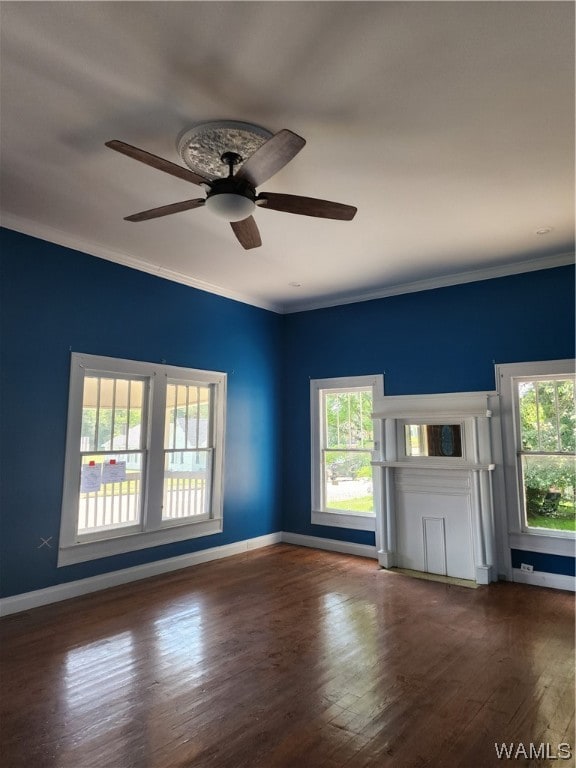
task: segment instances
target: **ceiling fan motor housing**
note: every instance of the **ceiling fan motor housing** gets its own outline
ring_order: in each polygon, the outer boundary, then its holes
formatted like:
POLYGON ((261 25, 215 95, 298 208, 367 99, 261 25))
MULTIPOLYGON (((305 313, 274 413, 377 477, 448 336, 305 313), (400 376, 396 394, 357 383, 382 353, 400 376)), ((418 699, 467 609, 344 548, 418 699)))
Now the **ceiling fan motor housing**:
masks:
POLYGON ((211 187, 206 199, 206 207, 216 215, 230 222, 244 220, 254 211, 256 199, 256 192, 253 186, 245 180, 231 177, 222 179, 217 179, 211 182, 211 187))

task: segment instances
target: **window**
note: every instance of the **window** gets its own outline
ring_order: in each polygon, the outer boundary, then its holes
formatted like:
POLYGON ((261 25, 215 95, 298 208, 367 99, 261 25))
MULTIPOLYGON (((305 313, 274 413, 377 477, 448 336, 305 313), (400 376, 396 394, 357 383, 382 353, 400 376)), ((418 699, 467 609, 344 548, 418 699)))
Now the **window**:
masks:
POLYGON ((208 515, 210 508, 210 482, 213 448, 210 441, 211 429, 211 401, 212 391, 209 385, 201 385, 168 380, 165 415, 164 470, 162 521, 179 521, 186 518, 195 518, 208 515))
POLYGON ((311 381, 312 457, 312 523, 368 530, 375 530, 375 512, 379 497, 379 490, 371 463, 379 450, 381 441, 375 431, 375 423, 372 417, 374 396, 383 394, 383 376, 363 376, 311 381))
MULTIPOLYGON (((575 500, 576 473, 574 455, 576 445, 573 361, 553 361, 540 363, 528 363, 498 366, 501 385, 507 496, 510 516, 509 523, 512 534, 555 538, 573 538, 576 529, 575 500)), ((564 554, 562 546, 551 543, 549 549, 542 550, 564 554)), ((513 544, 530 546, 529 542, 518 540, 513 544)))
POLYGON ((575 472, 574 459, 575 439, 574 380, 568 377, 515 379, 515 395, 516 415, 519 432, 518 470, 521 481, 525 525, 529 528, 574 531, 576 519, 574 507, 575 495, 575 472))
POLYGON ((86 355, 72 354, 59 566, 222 531, 222 477, 226 374, 86 355))

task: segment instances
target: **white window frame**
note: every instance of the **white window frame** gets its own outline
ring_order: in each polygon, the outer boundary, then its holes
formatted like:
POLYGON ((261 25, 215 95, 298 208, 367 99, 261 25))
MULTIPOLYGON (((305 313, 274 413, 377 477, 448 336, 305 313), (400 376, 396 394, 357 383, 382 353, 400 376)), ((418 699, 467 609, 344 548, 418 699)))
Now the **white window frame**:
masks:
POLYGON ((509 544, 511 548, 573 557, 575 553, 576 533, 569 531, 559 531, 531 528, 526 525, 524 520, 522 478, 519 470, 517 457, 520 450, 520 433, 517 417, 515 390, 517 380, 544 379, 574 375, 575 360, 571 359, 561 360, 505 364, 496 365, 496 380, 500 397, 505 491, 509 544))
POLYGON ((223 373, 77 353, 71 353, 71 365, 65 462, 58 567, 198 537, 220 533, 223 529, 223 481, 227 375, 223 373), (142 518, 137 526, 79 536, 77 531, 78 500, 80 477, 81 455, 79 450, 81 433, 84 378, 86 373, 100 375, 110 374, 142 377, 148 382, 147 405, 148 414, 146 438, 144 442, 143 493, 142 518), (211 501, 209 514, 181 520, 162 520, 164 473, 164 438, 166 395, 168 381, 212 386, 212 425, 213 453, 211 487, 211 501))
MULTIPOLYGON (((381 473, 373 469, 373 483, 374 513, 351 513, 344 511, 323 509, 322 456, 322 410, 321 405, 323 393, 327 391, 344 392, 356 389, 372 388, 373 402, 384 396, 384 380, 382 374, 362 376, 329 378, 310 380, 311 442, 311 524, 333 527, 341 527, 356 530, 376 531, 376 511, 381 503, 381 473)), ((381 460, 382 438, 382 421, 374 419, 374 448, 372 452, 372 461, 381 460)))

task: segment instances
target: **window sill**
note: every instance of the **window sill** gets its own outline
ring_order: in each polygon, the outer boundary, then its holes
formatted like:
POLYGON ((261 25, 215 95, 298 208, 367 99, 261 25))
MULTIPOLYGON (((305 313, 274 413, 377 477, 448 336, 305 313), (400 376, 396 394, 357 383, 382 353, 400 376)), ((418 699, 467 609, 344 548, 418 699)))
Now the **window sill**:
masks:
POLYGON ((312 524, 325 526, 346 528, 356 530, 375 531, 375 515, 369 514, 337 512, 313 511, 311 518, 312 524))
POLYGON ((139 532, 103 540, 82 542, 65 547, 60 547, 58 558, 58 567, 65 566, 162 545, 174 542, 212 535, 222 532, 222 519, 217 519, 176 526, 170 526, 161 530, 145 533, 139 532))
POLYGON ((547 554, 574 557, 576 554, 576 545, 575 534, 572 532, 543 533, 537 532, 509 532, 509 544, 510 548, 526 551, 539 552, 547 554))

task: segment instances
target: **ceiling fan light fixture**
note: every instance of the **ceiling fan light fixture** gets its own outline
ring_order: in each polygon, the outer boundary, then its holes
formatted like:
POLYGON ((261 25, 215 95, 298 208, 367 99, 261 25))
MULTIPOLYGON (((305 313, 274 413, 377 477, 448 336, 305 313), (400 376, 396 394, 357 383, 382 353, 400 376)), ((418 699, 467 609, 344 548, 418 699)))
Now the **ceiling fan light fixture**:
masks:
POLYGON ((241 194, 230 192, 222 192, 209 195, 206 201, 206 207, 215 215, 229 222, 239 221, 245 219, 253 213, 255 206, 254 200, 241 194))

